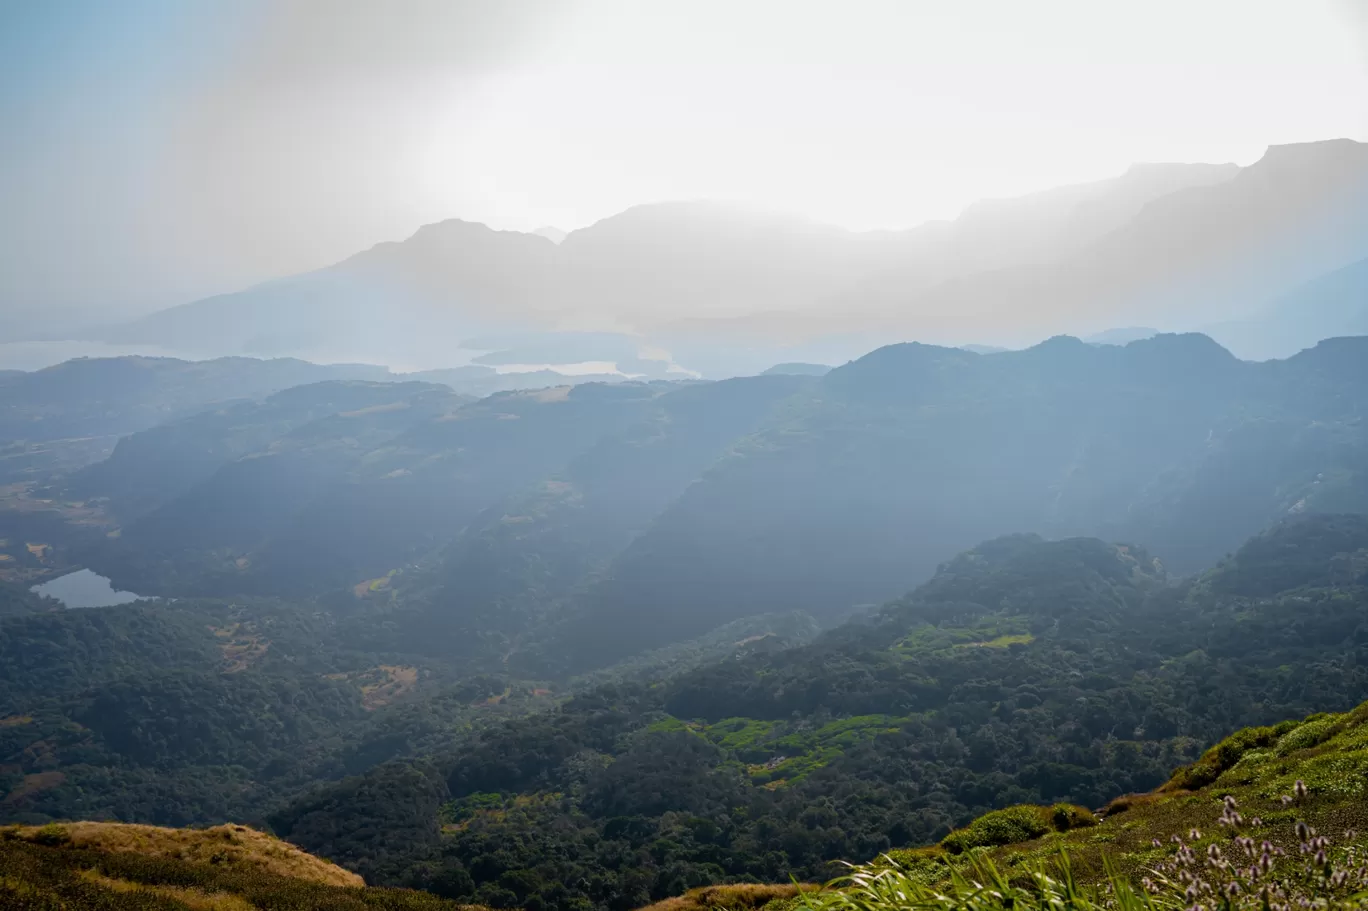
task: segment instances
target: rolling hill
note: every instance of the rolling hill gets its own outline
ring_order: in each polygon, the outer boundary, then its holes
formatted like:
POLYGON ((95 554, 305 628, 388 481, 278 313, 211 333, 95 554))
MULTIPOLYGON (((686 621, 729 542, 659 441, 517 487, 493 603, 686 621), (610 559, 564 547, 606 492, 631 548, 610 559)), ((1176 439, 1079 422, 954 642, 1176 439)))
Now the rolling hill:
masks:
POLYGON ((1364 339, 1332 339, 1285 361, 1241 362, 1204 336, 1160 335, 1118 347, 1058 338, 1026 350, 986 354, 914 344, 886 347, 820 376, 769 375, 718 382, 593 384, 504 393, 471 403, 441 387, 407 384, 314 385, 176 421, 125 438, 111 458, 56 486, 56 498, 103 506, 107 533, 68 541, 71 560, 111 576, 118 588, 151 595, 323 597, 333 609, 386 615, 386 649, 502 662, 527 677, 587 672, 750 616, 803 611, 831 622, 921 583, 946 559, 985 538, 1030 528, 1050 537, 1097 535, 1145 543, 1174 572, 1207 567, 1269 523, 1299 513, 1368 511, 1364 339))
POLYGON ((154 594, 310 593, 343 588, 396 571, 452 539, 480 513, 514 491, 540 481, 597 442, 632 425, 668 386, 590 384, 532 392, 502 393, 465 406, 449 391, 421 385, 402 408, 378 407, 337 414, 298 427, 262 448, 220 465, 210 477, 122 528, 119 537, 85 555, 90 565, 109 571, 121 586, 154 594))
POLYGON ((32 911, 67 908, 157 909, 296 911, 311 909, 453 909, 461 907, 430 894, 408 890, 367 888, 360 877, 255 830, 235 824, 195 830, 93 822, 77 822, 33 827, 0 827, 0 901, 8 908, 32 911))
MULTIPOLYGON (((1254 539, 1212 571, 1175 584, 1142 549, 1082 538, 1050 542, 1024 535, 990 541, 946 563, 930 582, 865 619, 852 621, 801 647, 737 656, 663 680, 612 684, 586 691, 548 712, 489 726, 457 750, 418 762, 389 764, 305 798, 270 818, 277 833, 381 881, 410 882, 412 864, 469 875, 469 899, 499 905, 631 907, 710 883, 830 879, 839 860, 872 859, 890 851, 939 841, 988 811, 1025 803, 1103 806, 1117 797, 1161 786, 1179 765, 1196 788, 1227 772, 1225 765, 1206 773, 1213 739, 1239 729, 1322 711, 1349 711, 1368 695, 1362 658, 1368 619, 1368 522, 1362 516, 1322 516, 1288 522, 1254 539), (404 831, 409 854, 375 855, 367 832, 404 831), (397 789, 423 796, 421 801, 385 801, 397 789)), ((1280 782, 1289 772, 1260 751, 1280 782)))
POLYGON ((1278 517, 1308 511, 1368 509, 1363 413, 1368 339, 1336 339, 1286 361, 1255 364, 1238 361, 1204 336, 1167 336, 1100 348, 1062 337, 1021 352, 982 354, 913 344, 883 348, 831 372, 705 473, 628 545, 576 605, 581 618, 566 622, 573 659, 590 665, 749 613, 795 608, 830 617, 857 604, 880 602, 928 577, 939 563, 984 537, 1030 528, 1051 537, 1098 534, 1145 543, 1175 571, 1190 572, 1210 564, 1278 517))
MULTIPOLYGON (((122 524, 137 519, 203 483, 229 463, 263 449, 314 422, 345 414, 358 418, 383 415, 406 422, 455 410, 471 399, 450 393, 446 387, 416 383, 384 383, 349 381, 334 381, 293 387, 271 395, 260 401, 237 401, 120 438, 109 458, 78 472, 65 482, 69 493, 78 498, 104 497, 107 507, 122 524)), ((354 420, 337 433, 355 435, 354 420)))
POLYGON ((169 358, 126 357, 120 358, 81 358, 40 370, 0 374, 0 485, 44 480, 53 474, 70 472, 107 457, 119 437, 229 401, 258 398, 300 384, 331 380, 379 380, 387 377, 386 369, 363 365, 320 365, 289 359, 222 358, 197 363, 169 358))

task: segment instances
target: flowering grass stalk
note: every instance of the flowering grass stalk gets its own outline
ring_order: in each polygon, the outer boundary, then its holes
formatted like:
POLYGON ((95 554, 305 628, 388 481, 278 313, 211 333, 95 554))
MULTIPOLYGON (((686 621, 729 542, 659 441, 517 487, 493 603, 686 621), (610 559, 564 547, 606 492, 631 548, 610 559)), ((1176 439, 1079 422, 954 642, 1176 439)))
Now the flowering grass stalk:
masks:
MULTIPOLYGON (((1138 886, 1108 863, 1099 883, 1081 883, 1063 849, 1053 862, 1001 870, 984 849, 975 849, 948 863, 943 879, 929 883, 924 870, 917 872, 889 857, 876 864, 852 866, 850 874, 831 883, 827 891, 801 896, 808 911, 1205 911, 1282 911, 1368 909, 1368 860, 1354 832, 1346 832, 1338 845, 1302 821, 1295 823, 1288 849, 1263 836, 1265 827, 1262 819, 1242 817, 1235 798, 1227 795, 1220 820, 1221 836, 1205 840, 1198 829, 1170 837, 1170 854, 1143 874, 1138 886)), ((1306 796, 1306 787, 1300 780, 1282 804, 1300 803, 1306 796)), ((1156 839, 1153 846, 1163 849, 1164 843, 1156 839)))

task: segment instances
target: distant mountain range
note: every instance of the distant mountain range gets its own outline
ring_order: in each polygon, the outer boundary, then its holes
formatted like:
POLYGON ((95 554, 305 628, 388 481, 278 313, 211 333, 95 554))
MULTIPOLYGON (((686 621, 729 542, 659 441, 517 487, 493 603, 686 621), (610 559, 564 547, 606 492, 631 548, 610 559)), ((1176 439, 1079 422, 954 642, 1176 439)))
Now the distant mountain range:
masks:
POLYGON ((552 228, 525 235, 453 219, 424 227, 405 241, 380 244, 331 267, 169 309, 143 319, 86 333, 104 342, 159 345, 175 351, 377 361, 394 364, 457 365, 490 352, 473 344, 483 336, 541 336, 535 360, 511 349, 518 365, 617 364, 632 360, 671 364, 712 377, 754 373, 780 361, 840 363, 892 340, 1019 347, 1059 331, 1085 335, 1120 325, 1190 328, 1227 323, 1236 354, 1266 350, 1283 357, 1321 338, 1362 331, 1363 298, 1344 299, 1344 284, 1309 284, 1368 257, 1368 145, 1347 140, 1276 146, 1251 166, 1139 164, 1117 178, 972 206, 956 219, 901 231, 851 232, 798 219, 714 202, 672 202, 638 206, 562 237, 552 228), (1294 336, 1253 318, 1305 284, 1324 317, 1294 336), (586 346, 582 328, 607 329, 586 346))
MULTIPOLYGON (((169 357, 78 358, 35 371, 0 371, 0 485, 41 478, 56 470, 72 471, 109 456, 118 437, 215 407, 233 407, 290 387, 340 380, 386 383, 436 383, 473 398, 500 392, 593 382, 622 382, 629 378, 621 373, 568 375, 545 369, 501 373, 492 366, 473 364, 454 368, 396 375, 382 366, 359 364, 315 364, 287 357, 267 360, 234 356, 193 362, 169 357)), ((664 375, 669 364, 645 362, 645 368, 664 375)))

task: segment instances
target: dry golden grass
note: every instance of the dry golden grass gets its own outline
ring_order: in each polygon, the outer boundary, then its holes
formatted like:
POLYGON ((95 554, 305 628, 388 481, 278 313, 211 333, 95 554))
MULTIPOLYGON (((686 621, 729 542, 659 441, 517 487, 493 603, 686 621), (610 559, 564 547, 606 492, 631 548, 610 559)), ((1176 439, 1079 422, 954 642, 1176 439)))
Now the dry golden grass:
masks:
POLYGON ((225 672, 234 673, 244 670, 266 653, 270 645, 269 641, 250 628, 236 622, 224 627, 208 626, 217 639, 223 640, 220 646, 225 672))
POLYGON ((501 693, 491 696, 484 700, 482 704, 491 706, 500 704, 512 693, 512 688, 508 687, 501 693))
POLYGON ((382 665, 364 671, 335 673, 323 675, 324 679, 348 681, 357 686, 361 693, 363 708, 369 711, 388 705, 411 691, 418 683, 418 668, 410 666, 382 665))
POLYGON ((25 775, 21 782, 8 793, 0 803, 5 804, 15 803, 33 794, 56 787, 65 781, 65 774, 56 770, 25 775))
POLYGON ((173 858, 192 863, 211 863, 227 868, 250 869, 326 885, 357 887, 366 885, 360 876, 307 853, 296 847, 266 834, 240 825, 230 824, 204 829, 181 829, 132 824, 97 822, 73 822, 42 826, 20 826, 5 830, 23 840, 36 841, 51 837, 59 827, 71 847, 108 852, 129 852, 155 857, 173 858))
POLYGON ((238 896, 221 892, 205 892, 197 889, 164 885, 154 885, 107 877, 93 870, 87 870, 80 873, 83 879, 107 890, 122 893, 149 893, 173 900, 194 911, 256 911, 255 906, 238 896))
POLYGON ((381 666, 376 669, 382 677, 362 684, 362 706, 369 711, 391 703, 416 686, 419 674, 415 667, 405 666, 381 666))
MULTIPOLYGON (((789 884, 734 884, 701 887, 691 890, 682 895, 664 900, 645 907, 640 911, 753 911, 777 899, 789 899, 797 896, 800 887, 789 884)), ((821 888, 817 885, 805 884, 801 886, 803 891, 813 891, 821 888)))

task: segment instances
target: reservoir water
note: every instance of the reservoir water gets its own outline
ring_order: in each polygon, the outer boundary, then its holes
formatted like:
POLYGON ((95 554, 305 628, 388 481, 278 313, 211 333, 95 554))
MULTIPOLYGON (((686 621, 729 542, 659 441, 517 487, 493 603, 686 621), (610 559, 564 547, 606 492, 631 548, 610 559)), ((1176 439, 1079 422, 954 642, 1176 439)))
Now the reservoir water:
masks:
POLYGON ((33 592, 59 600, 66 608, 88 608, 114 606, 144 599, 144 597, 131 592, 114 590, 109 579, 88 569, 83 569, 56 578, 32 587, 33 592))

